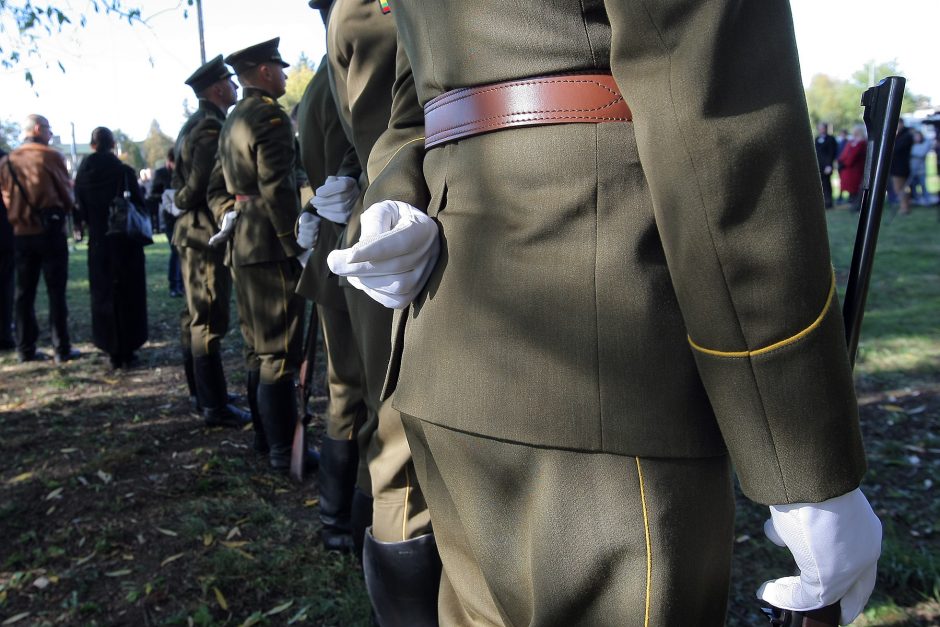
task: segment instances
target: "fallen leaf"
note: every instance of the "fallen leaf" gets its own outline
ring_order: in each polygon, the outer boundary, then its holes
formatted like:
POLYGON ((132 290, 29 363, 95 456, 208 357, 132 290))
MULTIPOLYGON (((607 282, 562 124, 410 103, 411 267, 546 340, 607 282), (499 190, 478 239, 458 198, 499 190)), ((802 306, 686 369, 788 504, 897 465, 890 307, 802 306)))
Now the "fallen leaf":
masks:
POLYGON ((226 540, 230 540, 234 537, 240 536, 241 534, 240 530, 238 526, 234 526, 234 527, 230 529, 226 536, 226 540))
POLYGON ((292 600, 277 606, 266 612, 266 616, 272 616, 278 614, 287 610, 293 605, 294 601, 292 600))
POLYGON ((275 489, 274 493, 279 495, 280 494, 284 494, 289 492, 289 490, 282 488, 278 488, 276 489, 275 489))
POLYGON ((212 545, 211 544, 214 542, 214 538, 212 534, 207 533, 203 535, 203 545, 207 547, 212 545))
POLYGON ((156 530, 161 533, 168 536, 173 537, 177 537, 178 535, 177 533, 171 530, 163 528, 157 527, 155 527, 156 530))
POLYGON ((228 548, 236 549, 245 546, 250 543, 247 541, 223 541, 219 543, 228 548))
POLYGON ((317 505, 319 501, 317 498, 313 498, 315 499, 306 499, 304 502, 304 506, 307 507, 313 507, 317 505))
POLYGON ((48 516, 54 513, 56 509, 56 507, 57 506, 53 505, 45 512, 45 515, 48 516))
POLYGON ((44 500, 50 500, 60 498, 64 490, 63 486, 54 490, 47 495, 44 500))
POLYGON ((251 627, 261 622, 263 618, 262 614, 259 612, 255 612, 247 618, 244 622, 239 625, 239 627, 251 627))
POLYGON ((241 555, 247 559, 254 561, 256 559, 252 555, 241 549, 237 548, 233 548, 232 550, 241 555))
POLYGON ((887 404, 881 406, 884 410, 892 412, 899 412, 903 413, 905 411, 903 407, 897 405, 891 404, 887 404))
POLYGON ((77 479, 82 485, 87 486, 89 485, 89 482, 82 476, 78 476, 77 479))
POLYGON ((78 448, 63 448, 65 449, 60 449, 60 453, 67 454, 68 454, 80 451, 79 450, 78 448))
POLYGON ((736 544, 737 543, 743 543, 749 541, 751 538, 751 536, 747 534, 744 534, 739 536, 735 539, 736 544))
POLYGON ((922 405, 908 410, 907 411, 908 415, 915 415, 923 413, 927 410, 927 405, 922 405))
POLYGON ((222 592, 220 591, 218 587, 214 587, 213 590, 218 604, 222 610, 228 611, 229 609, 228 603, 222 592))
POLYGON ((129 569, 123 569, 115 571, 107 572, 106 571, 105 576, 112 577, 120 577, 127 576, 133 572, 129 569))
POLYGON ((59 576, 54 575, 50 575, 48 578, 51 583, 56 584, 60 581, 60 580, 59 576))
MULTIPOLYGON (((23 482, 28 480, 34 476, 34 472, 25 472, 9 480, 8 480, 7 484, 11 485, 23 482)), ((28 612, 25 616, 29 616, 28 612)), ((7 622, 3 624, 8 624, 7 622)))
POLYGON ((18 614, 6 619, 1 625, 11 625, 20 621, 30 616, 30 612, 24 612, 19 614, 18 614))
POLYGON ((79 566, 91 560, 96 554, 96 552, 94 552, 89 555, 85 557, 77 559, 76 562, 75 566, 79 566))
POLYGON ((50 579, 44 576, 40 576, 31 584, 41 590, 46 588, 51 584, 50 579))
POLYGON ((113 475, 103 471, 104 470, 98 470, 96 474, 97 476, 103 483, 108 484, 112 481, 113 475))
POLYGON ((122 559, 126 561, 134 561, 135 559, 134 555, 130 554, 122 554, 122 559))
POLYGON ((171 556, 165 559, 161 563, 161 567, 163 567, 170 563, 179 559, 183 557, 186 553, 180 553, 171 556))

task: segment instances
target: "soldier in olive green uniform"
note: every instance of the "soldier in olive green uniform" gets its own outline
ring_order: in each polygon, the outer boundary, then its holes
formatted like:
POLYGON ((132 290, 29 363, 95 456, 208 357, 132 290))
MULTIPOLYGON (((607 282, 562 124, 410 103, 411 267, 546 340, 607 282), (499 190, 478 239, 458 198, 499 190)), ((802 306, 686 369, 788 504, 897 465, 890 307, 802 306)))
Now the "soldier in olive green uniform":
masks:
POLYGON ((274 99, 283 95, 285 86, 284 63, 277 50, 278 38, 230 54, 225 61, 235 69, 245 93, 222 125, 219 142, 219 164, 228 194, 234 195, 234 205, 221 216, 219 233, 209 242, 216 246, 231 238, 230 252, 243 333, 251 351, 248 357, 248 371, 258 371, 257 412, 269 451, 271 468, 283 471, 288 470, 297 408, 294 379, 302 357, 302 343, 304 300, 294 293, 302 266, 297 257, 305 252, 294 242, 294 225, 299 213, 299 200, 294 175, 294 139, 290 119, 274 99))
POLYGON ((207 192, 210 174, 216 157, 220 132, 226 111, 236 100, 236 88, 221 56, 217 56, 194 72, 185 82, 192 87, 199 99, 199 108, 186 122, 180 132, 175 145, 176 164, 173 184, 175 205, 184 212, 176 221, 172 241, 180 252, 187 308, 182 318, 182 342, 188 376, 190 367, 199 406, 208 425, 242 426, 249 418, 245 412, 229 404, 226 383, 220 353, 220 343, 228 329, 231 288, 231 274, 224 264, 224 252, 208 244, 209 239, 217 231, 215 220, 208 207, 207 192))
MULTIPOLYGON (((390 352, 391 312, 380 306, 358 290, 346 288, 346 297, 354 334, 364 368, 366 401, 370 412, 377 420, 367 452, 373 502, 372 527, 365 535, 364 564, 367 585, 380 625, 402 624, 421 625, 436 620, 434 609, 439 579, 439 563, 426 505, 417 481, 400 416, 388 400, 382 401, 380 395, 390 352)), ((338 0, 332 5, 327 26, 327 48, 333 92, 342 121, 363 170, 376 140, 387 127, 391 108, 391 95, 395 72, 396 38, 394 23, 378 1, 338 0)), ((361 203, 357 203, 349 219, 343 246, 358 240, 361 203)), ((365 177, 360 177, 360 187, 364 189, 367 183, 365 177)))
POLYGON ((422 488, 427 496, 443 563, 440 616, 444 625, 721 625, 724 621, 733 533, 731 461, 748 497, 771 506, 770 538, 791 548, 803 575, 762 586, 763 598, 801 610, 841 601, 844 623, 860 611, 873 587, 881 527, 858 488, 865 465, 820 192, 788 3, 723 0, 504 2, 451 3, 391 0, 402 47, 392 120, 370 156, 362 242, 330 256, 329 267, 397 309, 388 388, 403 414, 422 488))

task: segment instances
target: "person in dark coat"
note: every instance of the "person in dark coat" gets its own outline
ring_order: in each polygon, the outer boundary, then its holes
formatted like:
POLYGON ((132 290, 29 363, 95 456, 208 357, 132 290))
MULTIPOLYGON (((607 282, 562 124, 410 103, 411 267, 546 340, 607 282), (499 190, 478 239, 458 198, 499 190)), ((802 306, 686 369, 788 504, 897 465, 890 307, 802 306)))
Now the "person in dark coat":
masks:
POLYGON ((836 141, 832 136, 828 134, 828 123, 822 121, 818 126, 818 135, 815 141, 816 153, 821 181, 824 197, 824 204, 827 209, 832 207, 832 191, 831 178, 833 170, 833 165, 837 157, 839 149, 836 141))
POLYGON ((898 214, 907 215, 911 213, 910 204, 911 198, 907 180, 910 176, 910 158, 913 145, 913 134, 905 125, 903 120, 899 120, 892 157, 890 172, 894 191, 899 201, 899 207, 898 214))
MULTIPOLYGON (((172 243, 176 220, 176 216, 164 211, 165 232, 170 250, 167 275, 170 297, 184 297, 184 291, 179 252, 178 248, 172 243)), ((165 165, 155 171, 148 200, 159 208, 162 195, 165 190, 173 188, 172 180, 175 167, 175 150, 171 147, 167 152, 165 165)))
POLYGON ((144 198, 133 169, 121 162, 112 152, 115 144, 112 132, 104 127, 97 127, 92 134, 91 144, 95 152, 84 159, 77 174, 75 188, 79 208, 78 218, 87 225, 89 241, 88 260, 92 315, 92 332, 94 345, 109 354, 112 366, 116 368, 132 366, 136 360, 134 353, 148 338, 145 262, 142 244, 133 241, 122 235, 107 235, 109 206, 113 198, 125 189, 129 190, 131 200, 139 207, 144 207, 144 198))
MULTIPOLYGON (((15 266, 14 261, 14 239, 13 230, 7 218, 5 204, 0 196, 0 350, 13 350, 16 345, 13 336, 13 315, 15 266)), ((0 149, 0 161, 7 153, 0 149)))

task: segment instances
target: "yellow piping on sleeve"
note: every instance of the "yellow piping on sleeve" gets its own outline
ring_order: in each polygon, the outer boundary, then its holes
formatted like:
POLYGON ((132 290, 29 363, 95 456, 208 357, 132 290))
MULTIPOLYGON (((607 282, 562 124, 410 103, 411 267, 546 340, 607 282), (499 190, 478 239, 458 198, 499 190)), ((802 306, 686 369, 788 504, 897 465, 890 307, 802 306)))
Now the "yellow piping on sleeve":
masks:
POLYGON ((646 551, 646 585, 645 606, 644 627, 648 627, 650 620, 651 580, 652 570, 652 561, 650 531, 643 476, 639 457, 635 458, 637 467, 644 524, 646 551))
POLYGON ((409 145, 419 141, 424 141, 426 136, 421 136, 406 142, 400 146, 386 162, 382 167, 382 171, 392 162, 399 152, 400 152, 409 145))
POLYGON ((402 524, 402 541, 407 540, 407 528, 409 504, 411 490, 410 479, 410 474, 407 467, 405 468, 406 480, 406 484, 404 500, 404 504, 402 524))
POLYGON ((836 282, 835 273, 833 272, 831 284, 824 308, 815 321, 810 325, 795 335, 770 345, 756 350, 732 352, 721 351, 705 348, 695 343, 690 336, 686 337, 693 349, 706 354, 718 357, 745 358, 765 354, 799 341, 811 333, 820 326, 823 320, 830 309, 836 292, 836 282))

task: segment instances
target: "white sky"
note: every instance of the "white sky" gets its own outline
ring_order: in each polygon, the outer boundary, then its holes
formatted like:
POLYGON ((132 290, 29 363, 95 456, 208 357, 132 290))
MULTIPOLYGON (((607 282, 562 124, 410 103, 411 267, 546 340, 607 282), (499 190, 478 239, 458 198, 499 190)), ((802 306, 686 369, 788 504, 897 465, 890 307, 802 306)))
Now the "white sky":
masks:
MULTIPOLYGON (((183 99, 195 105, 194 93, 182 82, 200 63, 195 7, 191 7, 189 19, 183 19, 184 0, 139 0, 149 24, 131 27, 115 18, 91 15, 86 29, 74 28, 41 41, 42 59, 52 67, 45 69, 42 62, 31 61, 38 97, 23 80, 22 69, 0 70, 0 118, 20 122, 28 113, 41 113, 50 119, 54 132, 68 142, 71 121, 75 123, 77 142, 86 143, 93 128, 100 125, 119 128, 136 140, 143 140, 154 118, 166 134, 174 137, 183 121, 183 99), (64 75, 55 64, 58 58, 67 69, 64 75)), ((937 60, 937 34, 940 30, 940 0, 791 0, 805 83, 817 72, 845 79, 869 62, 897 61, 908 80, 909 90, 930 96, 940 108, 940 65, 937 60)), ((303 53, 317 63, 324 52, 323 28, 319 13, 308 8, 306 0, 203 0, 207 57, 224 54, 276 36, 281 36, 280 54, 291 63, 303 53)), ((85 6, 84 0, 71 0, 72 6, 85 6)))

